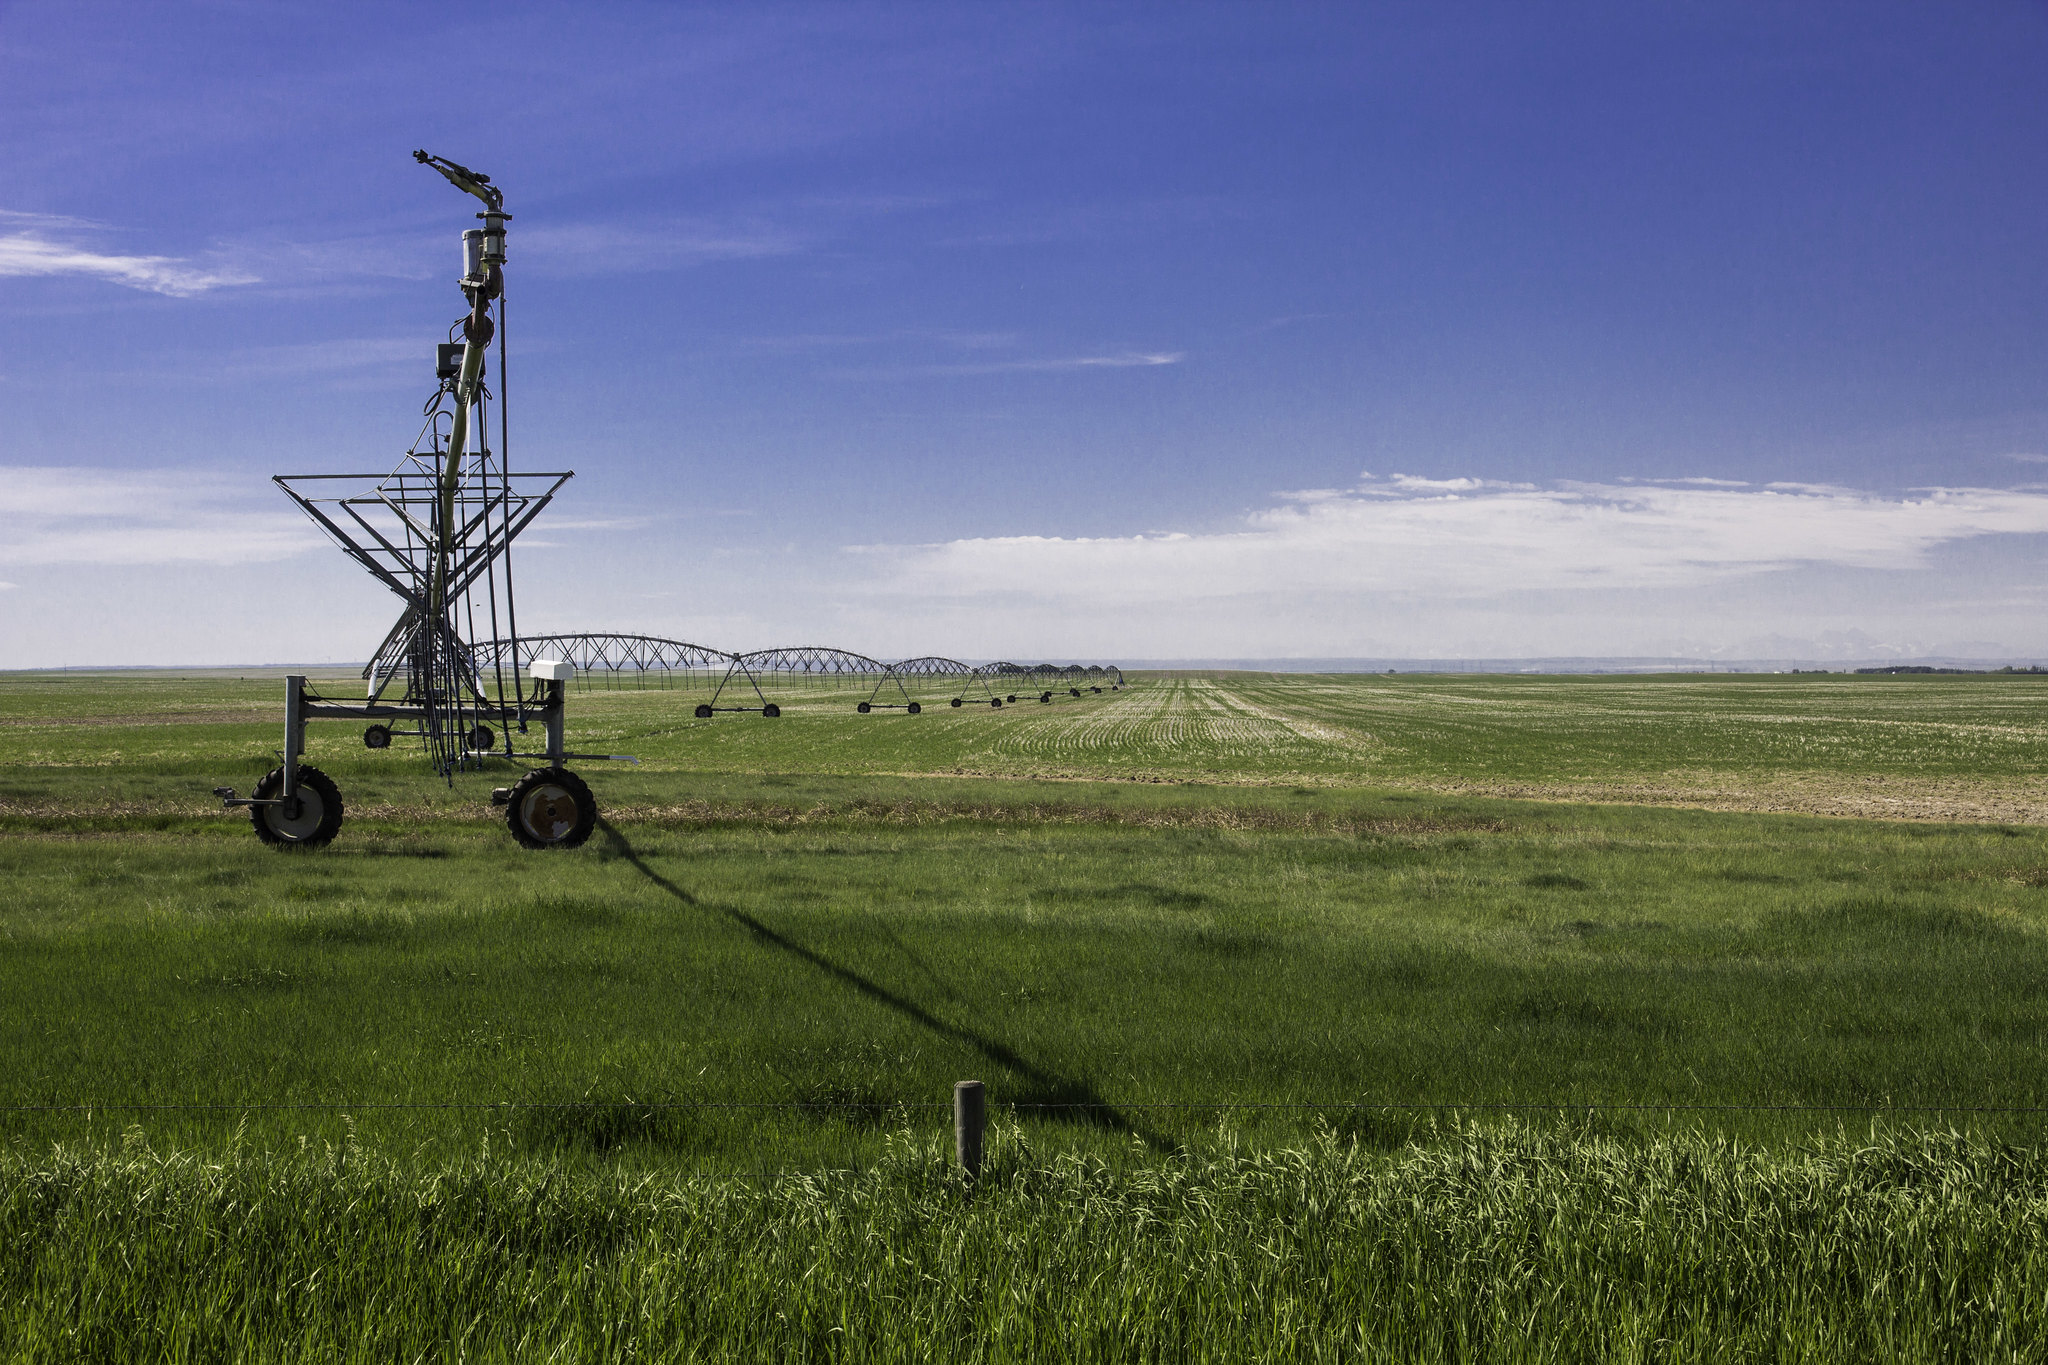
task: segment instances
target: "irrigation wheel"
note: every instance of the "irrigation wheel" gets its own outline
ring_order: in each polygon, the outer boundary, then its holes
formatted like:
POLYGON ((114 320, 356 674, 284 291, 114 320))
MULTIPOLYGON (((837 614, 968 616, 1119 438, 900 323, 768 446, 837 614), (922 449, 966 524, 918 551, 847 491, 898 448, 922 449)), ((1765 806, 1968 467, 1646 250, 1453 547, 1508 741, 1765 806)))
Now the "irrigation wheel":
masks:
POLYGON ((392 734, 389 726, 379 723, 366 727, 363 736, 363 742, 366 748, 373 750, 382 750, 388 748, 391 742, 392 734))
MULTIPOLYGON (((276 847, 320 847, 332 841, 343 822, 343 804, 336 784, 319 770, 302 764, 299 768, 295 794, 290 800, 273 805, 258 805, 249 807, 255 832, 262 841, 276 847)), ((284 770, 280 765, 259 781, 251 795, 257 800, 272 801, 283 790, 284 770)))
POLYGON ((473 729, 468 737, 470 749, 479 752, 488 752, 493 749, 496 737, 490 726, 478 723, 473 729))
POLYGON ((507 823, 515 840, 528 849, 572 848, 585 843, 594 827, 598 812, 594 797, 581 778, 563 767, 532 770, 512 787, 507 805, 507 823))

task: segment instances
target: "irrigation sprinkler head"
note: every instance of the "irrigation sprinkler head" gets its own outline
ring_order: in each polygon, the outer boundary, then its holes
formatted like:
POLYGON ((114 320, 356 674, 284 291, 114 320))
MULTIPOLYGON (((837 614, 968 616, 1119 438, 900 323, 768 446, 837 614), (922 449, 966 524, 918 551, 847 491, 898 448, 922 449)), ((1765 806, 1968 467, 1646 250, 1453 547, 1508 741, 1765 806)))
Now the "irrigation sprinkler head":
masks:
POLYGON ((493 215, 504 217, 502 191, 491 184, 489 176, 443 158, 432 155, 422 149, 413 153, 416 161, 432 167, 458 188, 484 202, 493 215))

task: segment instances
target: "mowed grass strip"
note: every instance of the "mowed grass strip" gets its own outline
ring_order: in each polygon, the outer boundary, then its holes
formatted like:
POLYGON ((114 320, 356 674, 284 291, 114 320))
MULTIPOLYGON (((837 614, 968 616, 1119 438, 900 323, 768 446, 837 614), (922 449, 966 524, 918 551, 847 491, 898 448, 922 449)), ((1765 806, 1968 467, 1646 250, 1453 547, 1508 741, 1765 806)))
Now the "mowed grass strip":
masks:
POLYGON ((1509 1127, 1443 1129, 1394 1154, 1328 1137, 1291 1151, 1233 1151, 1136 1170, 1034 1152, 1025 1133, 999 1128, 983 1178, 970 1190, 950 1168, 943 1146, 907 1132, 865 1173, 734 1182, 576 1171, 485 1156, 421 1169, 345 1143, 292 1155, 158 1156, 137 1140, 125 1152, 0 1159, 0 1352, 17 1361, 126 1357, 139 1345, 168 1359, 1133 1360, 1664 1361, 2037 1360, 2048 1354, 2048 1168, 2041 1151, 1945 1134, 1836 1139, 1765 1151, 1688 1134, 1641 1143, 1509 1127))
MULTIPOLYGON (((2048 1033, 2048 838, 2034 829, 1904 825, 1321 793, 1238 793, 1120 808, 1072 786, 1060 802, 737 808, 607 824, 583 851, 533 856, 485 824, 362 821, 327 851, 278 855, 231 826, 77 839, 46 832, 0 843, 0 1103, 93 1111, 7 1110, 0 1130, 30 1144, 116 1134, 132 1123, 160 1145, 215 1148, 235 1130, 270 1147, 341 1132, 341 1110, 379 1146, 464 1150, 487 1132, 523 1151, 716 1171, 862 1165, 906 1113, 938 1124, 953 1080, 979 1077, 1051 1146, 1144 1160, 1207 1147, 1219 1120, 1280 1143, 1328 1124, 1402 1134, 1431 1106, 1635 1106, 1604 1118, 1618 1132, 1688 1124, 1759 1135, 1815 1132, 1856 1115, 1721 1111, 1720 1106, 2034 1108, 2048 1103, 2037 1058, 2048 1033)), ((1983 1131, 2040 1132, 2041 1115, 1954 1114, 1983 1131)))

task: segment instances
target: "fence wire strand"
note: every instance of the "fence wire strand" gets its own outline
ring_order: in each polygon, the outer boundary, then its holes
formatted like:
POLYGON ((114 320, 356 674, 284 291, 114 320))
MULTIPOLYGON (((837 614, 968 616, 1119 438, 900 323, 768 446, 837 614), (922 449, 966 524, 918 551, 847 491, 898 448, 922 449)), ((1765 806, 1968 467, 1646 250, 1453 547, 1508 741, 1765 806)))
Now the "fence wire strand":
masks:
MULTIPOLYGON (((2048 1106, 2003 1106, 1959 1103, 1771 1104, 1732 1104, 1546 1101, 1492 1102, 1253 1102, 1227 1101, 1139 1102, 1050 1102, 991 1100, 988 1107, 1015 1113, 1055 1111, 1125 1112, 1129 1111, 1452 1112, 1915 1113, 2048 1114, 2048 1106)), ((742 1102, 644 1101, 622 1099, 613 1101, 347 1102, 343 1101, 158 1103, 119 1102, 49 1105, 0 1105, 0 1113, 180 1112, 372 1112, 376 1111, 471 1112, 518 1110, 770 1110, 809 1111, 843 1109, 867 1112, 927 1109, 952 1110, 951 1100, 793 1100, 742 1102)))

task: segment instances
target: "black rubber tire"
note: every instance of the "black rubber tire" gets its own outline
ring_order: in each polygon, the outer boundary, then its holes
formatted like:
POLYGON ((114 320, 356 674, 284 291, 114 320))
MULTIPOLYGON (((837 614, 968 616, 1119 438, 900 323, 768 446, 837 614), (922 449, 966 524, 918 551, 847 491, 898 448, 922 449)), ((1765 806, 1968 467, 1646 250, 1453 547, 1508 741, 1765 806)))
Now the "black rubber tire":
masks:
POLYGON ((382 724, 372 724, 364 730, 363 739, 366 748, 373 750, 389 749, 392 737, 391 728, 382 724))
MULTIPOLYGON (((262 805, 249 807, 254 830, 261 841, 279 848, 318 848, 332 841, 343 823, 343 804, 336 784, 318 769, 302 764, 298 768, 298 791, 291 806, 262 805)), ((273 799, 283 788, 284 770, 280 765, 258 782, 251 795, 260 800, 273 799)))
POLYGON ((963 699, 957 697, 950 700, 950 706, 956 709, 963 706, 963 699))
POLYGON ((781 711, 779 705, 771 702, 765 704, 762 711, 763 718, 779 718, 781 711))
POLYGON ((1092 686, 1091 691, 1096 694, 1101 694, 1103 689, 1099 686, 1092 686))
POLYGON ((1051 692, 1044 692, 1039 699, 1042 704, 1049 704, 1051 701, 1051 692))
POLYGON ((1016 703, 1017 699, 1015 694, 1008 694, 1005 699, 1008 703, 1012 704, 1016 703))
POLYGON ((699 719, 707 719, 712 717, 713 713, 713 709, 708 703, 697 705, 694 711, 695 717, 699 719))
POLYGON ((1070 695, 1078 699, 1082 695, 1079 689, 1077 687, 1069 689, 1070 695))
POLYGON ((921 713, 921 704, 915 701, 911 701, 906 708, 907 714, 916 715, 921 713))
POLYGON ((865 701, 858 703, 856 709, 859 714, 869 714, 872 709, 871 704, 865 701))
POLYGON ((1004 704, 1003 699, 997 698, 991 700, 991 705, 993 709, 1000 709, 1004 704))
POLYGON ((574 848, 586 842, 595 826, 598 810, 593 794, 581 778, 565 768, 551 768, 531 770, 512 787, 507 805, 507 824, 515 840, 528 850, 574 848))
POLYGON ((469 733, 469 749, 478 752, 489 752, 494 749, 496 737, 489 725, 479 724, 469 733))

